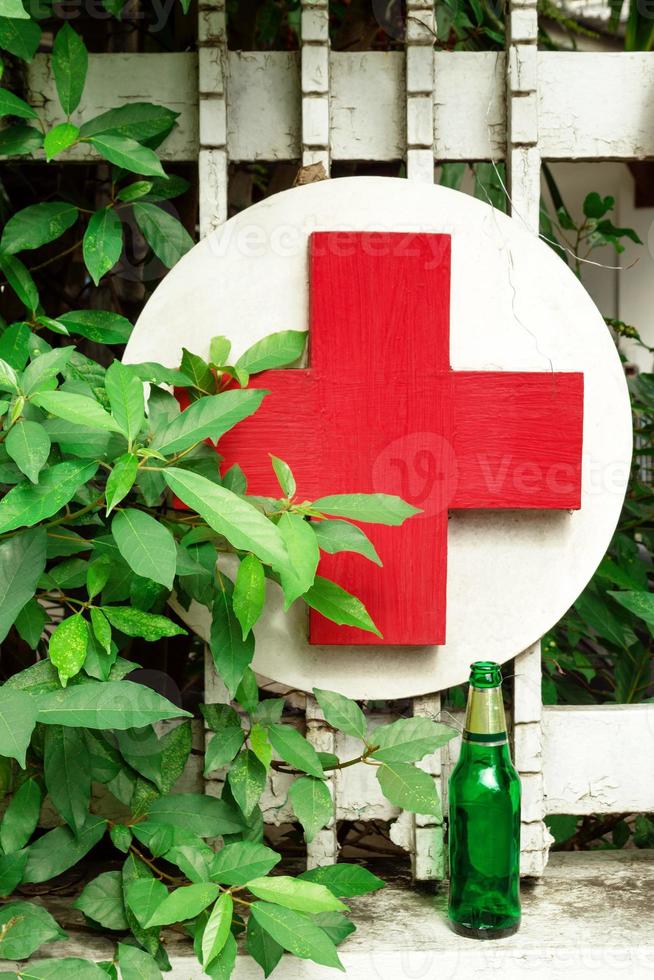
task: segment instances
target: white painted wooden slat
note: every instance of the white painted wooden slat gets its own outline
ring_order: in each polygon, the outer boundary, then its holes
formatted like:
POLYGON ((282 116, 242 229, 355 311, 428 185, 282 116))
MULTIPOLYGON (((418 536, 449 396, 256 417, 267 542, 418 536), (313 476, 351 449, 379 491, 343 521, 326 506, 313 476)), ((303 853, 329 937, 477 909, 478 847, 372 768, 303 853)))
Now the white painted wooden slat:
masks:
MULTIPOLYGON (((576 53, 540 51, 535 57, 538 82, 539 148, 543 159, 641 159, 654 156, 654 129, 649 120, 654 99, 654 64, 649 53, 576 53)), ((400 160, 406 154, 405 83, 405 57, 398 52, 331 52, 330 120, 333 160, 400 160)), ((293 52, 228 52, 228 149, 231 160, 299 159, 301 103, 299 55, 293 52)), ((437 52, 434 56, 434 150, 437 161, 503 159, 506 134, 504 99, 505 55, 494 52, 437 52)), ((196 160, 198 151, 197 55, 193 53, 154 54, 91 54, 89 61, 89 80, 76 120, 127 102, 152 101, 170 106, 181 113, 176 129, 161 147, 164 160, 196 160)), ((47 126, 62 121, 48 55, 37 55, 27 71, 29 97, 42 111, 47 126)), ((534 65, 522 65, 515 82, 520 87, 534 70, 534 65)), ((67 159, 82 160, 95 156, 90 149, 76 148, 67 159)))
MULTIPOLYGON (((179 113, 176 127, 159 150, 164 160, 196 161, 198 152, 198 56, 193 53, 126 54, 125 53, 90 54, 87 80, 80 106, 72 116, 72 122, 78 123, 120 105, 142 101, 164 105, 179 113)), ((66 120, 59 105, 49 55, 38 54, 27 67, 26 79, 30 102, 40 113, 47 128, 66 120)), ((79 161, 99 158, 88 144, 82 144, 61 159, 79 161)))
POLYGON ((506 108, 504 96, 505 54, 493 52, 435 52, 434 122, 435 128, 435 154, 437 162, 500 159, 504 157, 506 130, 506 108))
POLYGON ((228 146, 230 159, 236 161, 269 161, 285 159, 299 160, 301 153, 301 125, 300 60, 298 52, 242 52, 230 51, 228 56, 229 74, 228 101, 228 146))
POLYGON ((538 61, 539 105, 539 139, 542 158, 547 159, 637 159, 654 156, 654 127, 651 122, 654 105, 654 59, 647 53, 607 52, 578 53, 556 52, 539 52, 538 61))
POLYGON ((573 706, 545 706, 543 710, 543 763, 546 812, 572 814, 646 812, 654 810, 654 704, 573 706))
POLYGON ((228 171, 226 78, 227 62, 226 15, 225 0, 200 0, 198 11, 198 35, 199 57, 198 90, 199 112, 199 151, 198 155, 199 177, 199 225, 200 237, 204 237, 226 220, 228 212, 228 171))
POLYGON ((331 57, 331 123, 330 130, 333 160, 400 160, 405 156, 406 142, 405 100, 404 96, 405 60, 402 52, 332 52, 331 57))
POLYGON ((330 63, 329 8, 328 0, 301 0, 301 59, 302 63, 301 80, 302 93, 301 114, 302 138, 302 163, 303 167, 322 165, 325 175, 329 175, 331 162, 330 141, 330 63))

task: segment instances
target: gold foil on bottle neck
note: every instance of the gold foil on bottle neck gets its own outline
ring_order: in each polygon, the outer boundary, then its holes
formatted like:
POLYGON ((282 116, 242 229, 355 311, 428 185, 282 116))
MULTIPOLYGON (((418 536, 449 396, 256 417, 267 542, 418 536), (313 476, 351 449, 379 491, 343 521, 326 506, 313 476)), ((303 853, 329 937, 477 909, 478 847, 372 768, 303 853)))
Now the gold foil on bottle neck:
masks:
POLYGON ((506 722, 501 687, 487 688, 479 688, 469 687, 465 727, 465 731, 475 734, 504 734, 506 730, 506 722))

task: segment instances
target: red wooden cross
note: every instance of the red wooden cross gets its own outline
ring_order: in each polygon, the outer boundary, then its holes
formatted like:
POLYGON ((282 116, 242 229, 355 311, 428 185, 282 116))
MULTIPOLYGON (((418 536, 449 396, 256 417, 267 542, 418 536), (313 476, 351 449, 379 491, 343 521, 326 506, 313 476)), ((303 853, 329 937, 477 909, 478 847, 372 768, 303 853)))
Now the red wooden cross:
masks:
POLYGON ((396 493, 425 511, 398 527, 364 526, 379 552, 384 568, 350 553, 322 557, 319 571, 362 599, 383 634, 383 640, 358 629, 337 626, 311 610, 310 641, 321 644, 440 644, 445 643, 448 509, 492 508, 578 509, 580 505, 583 399, 583 374, 575 373, 480 371, 452 371, 449 362, 450 235, 322 232, 310 236, 310 368, 270 371, 255 377, 253 384, 270 390, 259 411, 222 438, 219 448, 227 466, 237 460, 246 470, 251 494, 279 496, 268 453, 288 461, 297 479, 299 500, 352 491, 396 493))

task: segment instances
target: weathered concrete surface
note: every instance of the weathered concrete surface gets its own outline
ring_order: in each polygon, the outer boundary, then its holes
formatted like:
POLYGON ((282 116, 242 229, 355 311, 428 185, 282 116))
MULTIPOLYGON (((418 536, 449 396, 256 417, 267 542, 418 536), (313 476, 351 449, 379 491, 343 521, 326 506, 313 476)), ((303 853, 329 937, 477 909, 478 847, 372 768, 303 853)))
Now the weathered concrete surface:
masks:
MULTIPOLYGON (((502 980, 520 980, 527 977, 549 980, 614 980, 623 976, 633 980, 650 980, 654 973, 654 851, 599 851, 553 854, 541 880, 522 883, 523 925, 517 936, 487 944, 461 938, 450 932, 445 919, 446 890, 414 891, 399 883, 384 892, 349 901, 358 929, 341 947, 341 958, 351 980, 462 980, 501 975, 502 980)), ((71 911, 67 902, 57 898, 47 905, 69 932, 70 940, 44 947, 39 957, 87 956, 98 960, 112 958, 113 943, 98 937, 89 929, 80 929, 81 914, 71 911)), ((190 946, 179 934, 168 931, 165 938, 173 967, 172 980, 194 980, 203 976, 199 967, 190 960, 190 946)), ((286 956, 274 974, 282 980, 324 980, 337 974, 311 963, 286 956)), ((262 974, 251 958, 241 955, 234 974, 234 980, 254 980, 262 974)))

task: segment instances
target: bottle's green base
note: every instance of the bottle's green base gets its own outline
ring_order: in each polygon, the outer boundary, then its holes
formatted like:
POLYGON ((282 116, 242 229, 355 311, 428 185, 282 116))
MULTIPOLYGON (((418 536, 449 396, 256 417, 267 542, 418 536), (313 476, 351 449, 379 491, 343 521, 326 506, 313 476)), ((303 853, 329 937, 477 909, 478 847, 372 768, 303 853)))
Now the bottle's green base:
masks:
POLYGON ((510 926, 503 928, 475 928, 464 926, 449 919, 452 930, 457 934, 468 938, 480 940, 494 940, 508 937, 516 934, 520 926, 520 921, 510 926))

